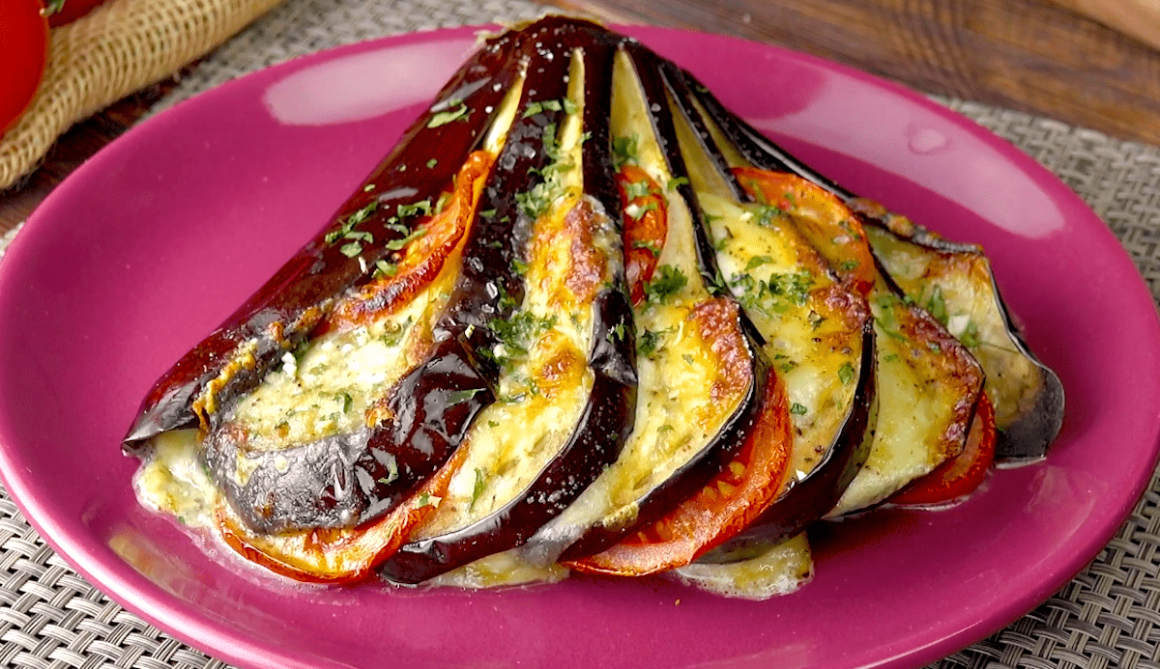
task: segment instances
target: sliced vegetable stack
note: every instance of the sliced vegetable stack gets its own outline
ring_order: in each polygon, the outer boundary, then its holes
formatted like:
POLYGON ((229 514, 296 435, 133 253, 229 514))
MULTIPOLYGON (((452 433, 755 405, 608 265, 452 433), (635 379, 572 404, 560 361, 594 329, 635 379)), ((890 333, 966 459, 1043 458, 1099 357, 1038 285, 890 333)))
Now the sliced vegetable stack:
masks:
POLYGON ((244 558, 297 580, 347 584, 378 576, 396 583, 482 587, 561 578, 570 570, 623 577, 668 572, 698 587, 755 599, 794 590, 812 573, 806 532, 812 524, 887 503, 941 505, 966 497, 985 479, 993 459, 1041 458, 1061 423, 1063 390, 1015 333, 980 249, 945 241, 814 173, 734 116, 689 74, 629 39, 585 21, 550 16, 488 39, 326 227, 218 329, 174 365, 149 392, 123 448, 144 461, 135 482, 142 503, 215 534, 244 558))

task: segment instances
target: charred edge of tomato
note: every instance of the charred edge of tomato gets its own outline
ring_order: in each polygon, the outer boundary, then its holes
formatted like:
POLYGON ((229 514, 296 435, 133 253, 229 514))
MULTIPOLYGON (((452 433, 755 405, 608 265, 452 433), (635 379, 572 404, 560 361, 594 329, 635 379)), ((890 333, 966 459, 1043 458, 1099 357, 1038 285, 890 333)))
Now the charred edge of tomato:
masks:
POLYGON ((873 429, 872 418, 877 400, 875 335, 871 318, 863 325, 861 366, 853 403, 823 460, 803 479, 794 483, 764 512, 744 530, 700 557, 698 561, 709 563, 729 563, 746 559, 771 546, 799 533, 820 519, 835 506, 868 457, 873 429))
POLYGON ((614 364, 612 370, 604 370, 597 360, 630 360, 632 355, 627 349, 635 346, 632 337, 617 338, 609 335, 616 329, 632 322, 631 307, 622 289, 605 289, 596 297, 594 335, 597 343, 592 354, 595 380, 581 418, 569 441, 519 496, 494 513, 460 530, 405 545, 379 567, 379 573, 393 583, 416 584, 483 557, 521 545, 546 523, 567 508, 618 456, 632 430, 636 407, 635 371, 614 364), (624 349, 613 353, 604 352, 609 346, 624 349), (632 383, 625 383, 623 377, 630 373, 632 383))
MULTIPOLYGON (((508 86, 493 87, 491 82, 510 83, 515 38, 502 35, 475 54, 444 87, 436 98, 441 105, 459 95, 475 110, 467 123, 453 122, 429 128, 432 112, 423 115, 410 127, 394 151, 386 157, 318 235, 307 244, 212 333, 162 375, 145 397, 134 421, 122 442, 125 453, 143 456, 145 441, 159 433, 198 424, 191 406, 209 382, 228 364, 240 345, 255 338, 259 341, 252 372, 233 378, 221 392, 223 402, 252 389, 277 362, 285 351, 292 350, 308 336, 315 323, 307 323, 299 330, 279 329, 279 338, 267 337, 271 324, 295 324, 307 310, 323 307, 352 285, 369 277, 356 258, 341 253, 341 244, 326 242, 327 234, 341 227, 353 213, 376 207, 363 224, 379 223, 397 214, 399 204, 411 204, 436 197, 481 138, 508 86), (399 182, 413 189, 406 202, 382 199, 398 189, 399 182), (443 151, 432 168, 424 169, 434 146, 443 151), (481 111, 490 106, 494 111, 489 115, 481 111)), ((392 235, 375 235, 379 243, 367 248, 364 260, 371 264, 389 254, 386 246, 392 235)))
POLYGON ((681 70, 682 77, 713 121, 746 159, 756 167, 763 170, 791 172, 837 195, 844 200, 854 197, 854 195, 801 161, 727 109, 708 88, 703 85, 688 70, 681 70))

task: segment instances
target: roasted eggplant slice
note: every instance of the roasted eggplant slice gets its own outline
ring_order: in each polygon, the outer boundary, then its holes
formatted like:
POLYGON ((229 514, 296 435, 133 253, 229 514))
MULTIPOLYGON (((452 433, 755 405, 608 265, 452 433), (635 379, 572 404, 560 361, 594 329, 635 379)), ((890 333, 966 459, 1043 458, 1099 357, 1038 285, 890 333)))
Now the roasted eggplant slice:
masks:
POLYGON ((975 354, 987 375, 987 387, 994 404, 1000 430, 996 455, 999 460, 1024 461, 1043 457, 1061 427, 1064 410, 1064 391, 1057 375, 1041 363, 1028 348, 993 279, 988 262, 979 247, 949 241, 899 215, 893 213, 880 203, 861 198, 807 165, 728 111, 710 92, 685 71, 685 76, 695 88, 697 101, 728 138, 735 158, 764 170, 788 172, 810 182, 845 202, 865 225, 887 273, 898 271, 903 278, 898 284, 908 296, 923 294, 920 285, 927 280, 945 283, 939 290, 955 293, 957 314, 972 314, 964 323, 974 323, 979 333, 953 328, 956 334, 966 334, 968 348, 975 354), (898 242, 887 242, 886 235, 892 233, 898 242), (976 334, 980 334, 977 347, 973 346, 976 334), (936 272, 948 273, 936 279, 936 272), (900 244, 909 244, 902 252, 900 244))
MULTIPOLYGON (((740 556, 742 546, 751 542, 758 550, 797 534, 832 508, 867 457, 869 429, 876 405, 874 374, 874 341, 866 295, 873 269, 866 243, 855 242, 827 208, 788 192, 782 174, 760 171, 746 165, 712 120, 706 116, 687 85, 677 85, 675 101, 682 111, 682 148, 692 156, 689 163, 707 168, 690 172, 714 234, 714 246, 723 272, 719 280, 732 291, 766 340, 765 351, 785 380, 795 436, 789 476, 776 502, 706 560, 740 556), (809 243, 815 239, 829 240, 824 254, 809 243), (841 279, 831 266, 843 268, 841 279)), ((682 81, 680 72, 669 66, 672 79, 682 81)), ((799 178, 792 185, 803 185, 799 178)))
MULTIPOLYGON (((715 274, 715 258, 699 254, 707 239, 676 142, 671 115, 654 101, 665 99, 662 81, 638 77, 644 52, 630 47, 617 53, 612 81, 611 137, 617 154, 629 252, 640 382, 634 432, 619 459, 561 516, 543 528, 521 552, 533 564, 545 564, 562 556, 567 565, 580 570, 645 573, 656 568, 638 563, 611 565, 598 554, 668 512, 733 462, 763 409, 786 415, 785 403, 762 407, 765 363, 747 332, 740 311, 731 299, 713 296, 702 277, 715 274)), ((764 463, 775 487, 779 484, 789 437, 774 430, 768 451, 782 455, 764 463)))
POLYGON ((465 455, 442 498, 429 500, 438 509, 412 533, 411 542, 382 564, 380 572, 392 582, 418 583, 485 556, 523 544, 542 525, 567 507, 618 455, 633 426, 637 389, 632 318, 625 282, 620 217, 615 215, 615 182, 602 166, 609 164, 608 142, 593 142, 584 134, 607 124, 611 100, 606 82, 612 66, 612 51, 596 40, 586 41, 560 24, 551 21, 525 39, 529 54, 540 44, 566 39, 573 47, 529 73, 520 113, 499 168, 521 182, 508 184, 507 193, 517 193, 516 226, 527 229, 524 251, 515 260, 524 281, 523 297, 510 318, 480 324, 497 342, 487 353, 500 371, 498 402, 480 412, 464 443, 465 455))
POLYGON ((862 202, 860 207, 870 214, 866 232, 875 254, 909 299, 923 306, 971 351, 987 374, 985 389, 995 408, 995 422, 999 431, 996 455, 1000 460, 1024 460, 1042 457, 1061 427, 1064 396, 1059 378, 1035 358, 1012 323, 1011 317, 1000 296, 987 259, 978 246, 952 243, 902 217, 886 214, 875 204, 862 202))
POLYGON ((148 438, 166 431, 201 425, 204 430, 216 408, 255 387, 272 369, 282 364, 283 354, 294 351, 322 320, 332 306, 350 287, 372 280, 368 268, 390 267, 390 258, 415 231, 416 216, 406 216, 429 208, 451 182, 477 144, 488 117, 482 110, 497 109, 519 70, 509 62, 515 39, 509 35, 494 40, 477 52, 440 92, 431 111, 412 124, 394 151, 386 157, 315 239, 309 242, 224 323, 166 372, 145 397, 139 415, 123 440, 126 452, 137 454, 146 449, 148 438), (450 109, 472 109, 478 123, 438 123, 450 109), (401 219, 401 227, 383 228, 391 218, 401 219), (427 167, 435 150, 438 161, 427 167), (499 87, 481 85, 496 81, 499 87))

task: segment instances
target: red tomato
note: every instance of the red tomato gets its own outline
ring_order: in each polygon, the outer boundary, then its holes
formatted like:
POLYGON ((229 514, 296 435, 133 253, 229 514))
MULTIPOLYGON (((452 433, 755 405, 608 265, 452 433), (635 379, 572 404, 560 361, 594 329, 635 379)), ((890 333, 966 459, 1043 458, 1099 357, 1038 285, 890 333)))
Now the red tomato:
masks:
POLYGON ((28 106, 35 94, 43 74, 48 55, 48 24, 42 15, 40 0, 4 0, 0 5, 0 135, 16 123, 28 106))
POLYGON ((620 188, 621 202, 626 214, 625 220, 624 243, 626 259, 626 274, 633 303, 638 305, 644 297, 644 284, 651 280, 658 264, 659 256, 667 234, 667 206, 661 187, 642 169, 632 165, 624 165, 617 174, 617 181, 620 188))
POLYGON ((888 502, 903 505, 921 505, 925 506, 943 504, 965 496, 973 491, 983 482, 994 460, 996 437, 994 410, 987 396, 982 394, 972 423, 964 450, 959 456, 945 463, 892 498, 888 502))
POLYGON ((792 429, 785 386, 772 370, 768 375, 759 418, 736 459, 692 497, 684 501, 662 519, 628 537, 601 553, 565 564, 576 571, 625 576, 641 576, 660 572, 686 565, 743 529, 774 502, 783 487, 792 440, 792 429))
MULTIPOLYGON (((73 21, 85 15, 95 7, 105 0, 64 0, 59 3, 59 9, 48 16, 48 22, 51 27, 57 27, 73 21)), ((47 0, 46 5, 50 7, 56 3, 51 0, 47 0)))
POLYGON ((734 173, 742 187, 759 202, 772 206, 789 217, 795 227, 831 264, 841 278, 852 281, 859 292, 866 296, 875 281, 876 269, 860 222, 856 215, 835 196, 809 181, 792 174, 759 170, 755 168, 733 168, 734 173))

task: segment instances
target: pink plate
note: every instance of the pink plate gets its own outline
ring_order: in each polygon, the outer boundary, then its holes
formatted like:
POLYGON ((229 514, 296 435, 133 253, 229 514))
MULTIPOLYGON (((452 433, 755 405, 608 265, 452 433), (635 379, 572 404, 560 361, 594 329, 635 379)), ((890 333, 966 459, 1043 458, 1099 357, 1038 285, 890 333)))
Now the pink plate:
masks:
POLYGON ((8 489, 43 536, 89 579, 150 622, 211 654, 244 667, 721 667, 918 667, 996 631, 1042 601, 1093 558, 1126 517, 1154 469, 1160 426, 1160 374, 1160 336, 1154 303, 1129 259, 1101 221, 1057 179, 1003 141, 919 96, 860 73, 777 48, 723 37, 649 28, 630 28, 642 41, 691 69, 737 111, 833 178, 953 238, 983 243, 1031 345, 1062 379, 1069 400, 1065 426, 1047 462, 994 474, 985 490, 958 508, 941 513, 887 512, 844 525, 817 544, 817 578, 796 595, 762 603, 722 600, 661 580, 618 582, 580 578, 552 587, 496 592, 398 592, 379 587, 324 589, 292 587, 208 556, 172 523, 138 508, 129 485, 136 462, 119 454, 119 441, 153 379, 215 326, 325 222, 468 53, 475 30, 459 29, 385 39, 302 58, 230 83, 143 123, 84 165, 42 204, 0 265, 0 462, 8 489))

